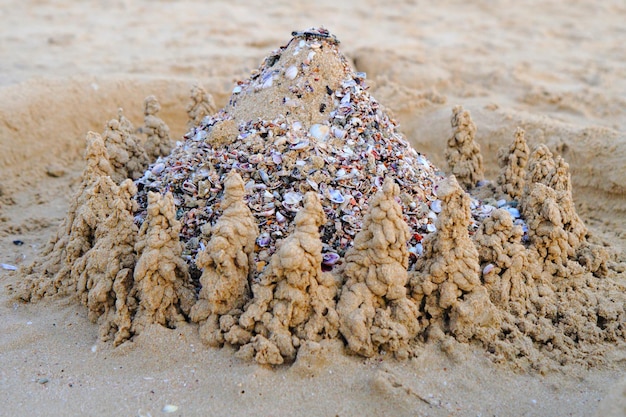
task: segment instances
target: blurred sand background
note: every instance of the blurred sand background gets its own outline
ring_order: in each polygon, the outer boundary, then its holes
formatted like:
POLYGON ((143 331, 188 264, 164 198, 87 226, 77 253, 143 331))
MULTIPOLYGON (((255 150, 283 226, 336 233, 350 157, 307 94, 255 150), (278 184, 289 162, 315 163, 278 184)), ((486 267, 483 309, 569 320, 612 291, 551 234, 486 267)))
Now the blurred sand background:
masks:
MULTIPOLYGON (((472 111, 489 178, 497 176, 497 150, 511 141, 516 126, 524 127, 530 147, 542 141, 570 163, 576 207, 596 239, 626 257, 626 34, 626 5, 621 1, 564 1, 542 2, 486 1, 396 2, 392 6, 369 0, 357 2, 283 2, 265 4, 249 1, 151 1, 55 2, 6 0, 0 4, 0 211, 0 262, 18 266, 32 261, 62 219, 83 165, 84 136, 88 130, 102 131, 106 121, 115 116, 120 106, 137 126, 143 119, 143 98, 154 93, 163 105, 159 115, 170 125, 174 139, 184 134, 190 85, 198 81, 224 106, 235 80, 245 78, 270 51, 289 41, 291 31, 324 24, 341 40, 342 49, 360 71, 366 71, 372 94, 392 113, 415 148, 445 170, 443 151, 450 132, 451 108, 458 103, 472 111)), ((500 415, 553 416, 624 415, 626 411, 626 351, 618 349, 610 353, 605 366, 593 369, 567 368, 544 375, 528 375, 491 362, 483 351, 460 345, 445 354, 436 346, 426 346, 421 356, 408 362, 345 356, 337 348, 306 363, 272 369, 235 359, 230 348, 215 350, 203 346, 193 326, 172 330, 154 328, 118 349, 98 341, 97 326, 88 322, 86 309, 71 300, 44 300, 28 306, 14 302, 4 287, 17 279, 17 274, 0 268, 0 415, 162 415, 165 404, 179 406, 172 415, 429 415, 433 416, 500 415)))

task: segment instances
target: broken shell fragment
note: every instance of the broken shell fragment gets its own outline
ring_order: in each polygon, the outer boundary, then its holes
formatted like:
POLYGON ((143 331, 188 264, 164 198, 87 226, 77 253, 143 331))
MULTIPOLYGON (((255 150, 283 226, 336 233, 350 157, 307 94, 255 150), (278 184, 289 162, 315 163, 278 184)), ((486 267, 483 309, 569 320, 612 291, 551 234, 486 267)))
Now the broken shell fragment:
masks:
POLYGON ((159 162, 154 165, 151 170, 152 174, 157 175, 161 174, 165 168, 165 164, 161 162, 159 162))
POLYGON ((329 196, 329 200, 333 202, 334 203, 340 204, 344 202, 345 201, 345 197, 339 191, 335 189, 332 189, 328 191, 329 196))
POLYGON ((337 253, 331 252, 327 252, 329 253, 324 253, 322 259, 322 264, 328 266, 332 266, 336 264, 339 261, 340 257, 337 253))
POLYGON ((266 232, 263 233, 258 236, 257 241, 258 246, 263 247, 267 247, 270 243, 270 234, 266 232))
POLYGON ((297 143, 290 146, 291 149, 296 150, 301 150, 309 147, 310 142, 306 139, 304 139, 297 143))
POLYGON ((297 204, 301 201, 303 197, 300 193, 291 191, 284 194, 283 198, 283 202, 286 204, 293 205, 297 204))
POLYGON ((442 204, 441 200, 434 200, 436 201, 432 201, 430 207, 433 212, 438 214, 441 213, 442 209, 442 204))

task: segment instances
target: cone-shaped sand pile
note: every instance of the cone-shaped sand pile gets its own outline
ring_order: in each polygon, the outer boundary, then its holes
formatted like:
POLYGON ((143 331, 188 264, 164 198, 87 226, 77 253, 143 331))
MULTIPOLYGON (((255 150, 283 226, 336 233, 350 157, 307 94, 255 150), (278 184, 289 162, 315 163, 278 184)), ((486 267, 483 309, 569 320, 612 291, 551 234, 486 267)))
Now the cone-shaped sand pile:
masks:
POLYGON ((147 191, 173 192, 182 226, 182 238, 186 242, 185 255, 191 266, 199 248, 202 225, 215 223, 223 210, 218 203, 222 199, 224 178, 233 169, 240 174, 245 184, 245 199, 259 226, 258 251, 255 257, 255 267, 260 273, 276 249, 276 241, 292 233, 296 212, 302 207, 304 196, 309 190, 319 194, 326 220, 321 229, 325 267, 331 268, 352 244, 355 235, 362 226, 362 219, 370 198, 381 188, 385 177, 393 177, 400 185, 400 204, 411 231, 410 246, 418 243, 415 238, 429 221, 428 214, 430 202, 436 200, 432 188, 437 178, 434 168, 427 159, 411 148, 381 107, 368 93, 364 74, 355 73, 338 49, 338 42, 330 35, 318 30, 296 35, 287 45, 273 52, 249 78, 236 86, 227 106, 188 133, 185 141, 138 180, 138 201, 145 210, 147 191))

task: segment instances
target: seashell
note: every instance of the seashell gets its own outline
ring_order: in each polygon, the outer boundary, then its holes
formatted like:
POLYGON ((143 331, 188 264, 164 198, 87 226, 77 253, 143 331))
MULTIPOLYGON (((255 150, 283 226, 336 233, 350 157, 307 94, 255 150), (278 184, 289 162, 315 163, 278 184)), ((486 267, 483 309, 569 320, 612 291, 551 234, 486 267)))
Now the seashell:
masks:
POLYGON ((207 132, 204 130, 198 130, 195 135, 194 138, 195 141, 201 141, 207 138, 207 132))
POLYGON ((271 157, 272 157, 272 161, 277 165, 281 164, 282 162, 282 155, 278 152, 272 152, 271 157))
POLYGON ((269 176, 265 170, 259 170, 259 175, 262 181, 266 183, 267 185, 270 181, 270 180, 269 176))
POLYGON ((268 77, 263 83, 261 87, 263 89, 265 89, 271 87, 273 84, 273 77, 268 77))
POLYGON ((263 233, 261 233, 257 239, 257 245, 261 247, 267 247, 270 243, 271 240, 270 237, 269 233, 265 232, 263 233))
POLYGON ((182 185, 182 189, 189 194, 193 195, 197 190, 197 188, 194 183, 188 180, 187 180, 185 181, 184 181, 182 185))
POLYGON ((293 80, 297 77, 298 73, 298 69, 297 67, 292 65, 293 66, 291 66, 285 70, 285 77, 290 80, 293 80))
POLYGON ((302 123, 298 121, 294 121, 292 124, 292 129, 295 131, 300 131, 303 127, 302 123))
POLYGON ((516 219, 520 218, 520 213, 518 209, 516 208, 511 207, 507 207, 506 209, 514 219, 516 219))
POLYGON ((232 91, 232 94, 237 94, 241 92, 242 91, 242 87, 238 85, 239 86, 235 86, 232 91))
POLYGON ((329 193, 329 200, 333 202, 339 204, 343 203, 345 200, 344 196, 337 190, 335 189, 330 189, 328 195, 329 193))
POLYGON ((270 208, 270 209, 260 212, 260 215, 263 217, 269 217, 275 213, 275 209, 274 208, 270 208))
POLYGON ((496 202, 498 208, 501 208, 507 204, 507 201, 505 199, 501 199, 496 202))
POLYGON ((255 171, 255 170, 251 164, 247 163, 242 163, 244 164, 237 164, 237 166, 236 167, 234 163, 233 166, 233 168, 237 167, 238 168, 242 171, 245 172, 251 172, 255 171))
POLYGON ((310 65, 311 61, 315 55, 316 53, 314 51, 310 51, 309 53, 303 62, 306 65, 310 65))
POLYGON ((318 185, 313 179, 309 178, 306 179, 307 182, 311 187, 313 189, 316 191, 320 190, 318 185))
POLYGON ((18 267, 10 264, 1 263, 0 266, 3 268, 1 269, 12 271, 17 271, 18 269, 18 267))
POLYGON ((245 184, 244 189, 248 191, 255 189, 256 184, 254 180, 251 179, 245 184))
POLYGON ((297 192, 291 191, 286 193, 285 193, 283 197, 283 201, 285 204, 294 205, 299 203, 303 198, 301 194, 297 192))
POLYGON ((435 225, 430 223, 426 225, 426 229, 429 233, 433 233, 437 230, 435 225))
POLYGON ((286 222, 286 217, 279 211, 277 212, 276 213, 276 221, 280 224, 282 224, 286 222))
POLYGON ((495 208, 494 206, 487 204, 485 204, 481 206, 478 206, 475 210, 478 215, 483 217, 487 217, 491 215, 495 208))
POLYGON ((257 164, 263 160, 263 157, 259 154, 253 154, 248 158, 248 162, 252 164, 257 164))
POLYGON ((339 261, 340 257, 337 253, 331 252, 327 252, 329 253, 324 253, 322 259, 322 264, 328 266, 332 266, 336 264, 339 261))
POLYGON ((488 274, 494 269, 494 265, 490 263, 491 264, 486 265, 483 269, 482 273, 484 274, 482 275, 486 275, 488 274))
POLYGON ((433 212, 438 214, 441 213, 442 209, 442 201, 440 200, 436 200, 431 202, 430 208, 433 212))
POLYGON ((304 139, 299 142, 290 146, 290 149, 297 150, 305 149, 305 148, 309 147, 310 143, 308 139, 304 139))
POLYGON ((323 141, 327 140, 327 139, 329 135, 329 130, 330 130, 328 126, 320 124, 315 124, 310 127, 309 133, 312 137, 318 140, 323 141))
POLYGON ((344 139, 346 136, 346 131, 337 127, 333 127, 332 132, 334 137, 340 139, 344 139))
POLYGON ((409 247, 408 251, 416 256, 421 256, 423 253, 423 247, 421 243, 418 243, 414 246, 409 247))
POLYGON ((165 164, 161 162, 159 162, 153 166, 151 170, 152 174, 157 175, 161 174, 165 168, 165 164))

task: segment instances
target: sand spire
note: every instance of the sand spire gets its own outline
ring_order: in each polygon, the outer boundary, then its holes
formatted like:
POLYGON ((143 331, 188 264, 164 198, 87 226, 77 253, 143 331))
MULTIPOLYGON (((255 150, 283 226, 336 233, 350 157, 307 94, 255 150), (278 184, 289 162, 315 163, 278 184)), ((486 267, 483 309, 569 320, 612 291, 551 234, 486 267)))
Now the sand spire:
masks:
POLYGON ((476 187, 479 182, 484 179, 484 174, 483 161, 479 145, 475 142, 476 126, 472 120, 469 111, 464 110, 462 106, 454 106, 451 120, 451 124, 454 131, 452 136, 448 140, 447 147, 445 155, 451 174, 455 176, 458 182, 463 188, 468 190, 476 187))

